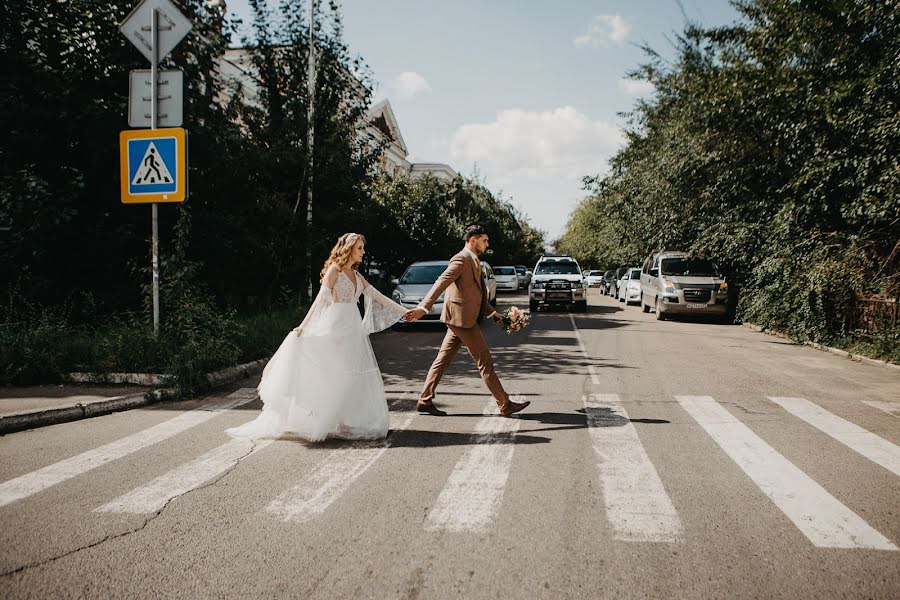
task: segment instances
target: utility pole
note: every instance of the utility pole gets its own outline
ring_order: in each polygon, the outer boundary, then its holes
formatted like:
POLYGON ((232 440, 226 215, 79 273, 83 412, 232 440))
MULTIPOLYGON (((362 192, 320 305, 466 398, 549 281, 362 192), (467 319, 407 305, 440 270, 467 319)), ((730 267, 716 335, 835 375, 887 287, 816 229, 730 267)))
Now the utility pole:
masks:
POLYGON ((314 145, 315 99, 316 75, 316 54, 315 25, 318 0, 310 0, 310 17, 308 51, 307 80, 308 107, 307 116, 307 181, 306 254, 307 289, 308 297, 312 300, 313 281, 312 260, 312 245, 314 158, 313 150, 314 145))

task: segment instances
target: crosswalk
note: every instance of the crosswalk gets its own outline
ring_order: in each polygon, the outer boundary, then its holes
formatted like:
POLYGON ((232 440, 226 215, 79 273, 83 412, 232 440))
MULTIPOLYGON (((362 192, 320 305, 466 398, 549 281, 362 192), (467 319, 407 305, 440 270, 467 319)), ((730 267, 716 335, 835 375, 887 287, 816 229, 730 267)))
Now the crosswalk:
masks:
MULTIPOLYGON (((780 512, 814 547, 890 551, 897 551, 898 539, 889 539, 781 453, 714 397, 679 395, 669 399, 686 414, 685 422, 713 441, 724 458, 739 467, 748 482, 768 498, 772 510, 780 512)), ((665 484, 667 463, 649 454, 642 441, 642 431, 630 417, 622 395, 606 393, 585 395, 582 399, 585 433, 576 433, 593 451, 595 466, 589 476, 600 485, 592 487, 600 497, 592 516, 607 523, 614 539, 628 543, 680 544, 692 537, 683 515, 691 508, 674 502, 665 484)), ((424 531, 455 534, 486 532, 496 525, 508 489, 518 484, 510 475, 516 456, 516 438, 533 420, 498 418, 491 402, 473 422, 468 443, 460 445, 455 463, 439 489, 415 490, 432 498, 420 524, 424 531)), ((391 410, 391 435, 386 440, 348 443, 316 452, 311 464, 292 481, 282 481, 260 508, 260 516, 299 526, 324 516, 354 486, 366 481, 366 472, 386 455, 417 417, 408 410, 391 410)), ((132 462, 141 460, 140 452, 255 400, 255 390, 245 389, 131 435, 0 483, 0 520, 6 509, 69 479, 90 476, 90 472, 129 455, 132 462)), ((114 498, 97 498, 94 514, 151 514, 163 510, 169 503, 235 470, 249 456, 260 455, 263 461, 274 440, 252 441, 231 439, 171 469, 114 498)), ((806 398, 760 396, 793 428, 836 442, 890 476, 900 476, 900 447, 806 398)), ((891 403, 860 402, 859 409, 895 416, 891 403)))

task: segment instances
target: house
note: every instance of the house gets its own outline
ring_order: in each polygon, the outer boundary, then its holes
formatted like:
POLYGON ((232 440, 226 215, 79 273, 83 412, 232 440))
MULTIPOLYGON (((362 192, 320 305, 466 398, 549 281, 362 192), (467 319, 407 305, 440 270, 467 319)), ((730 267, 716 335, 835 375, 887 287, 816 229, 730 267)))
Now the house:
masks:
MULTIPOLYGON (((385 99, 374 104, 366 114, 363 131, 365 136, 385 148, 378 162, 380 170, 388 175, 407 174, 413 177, 431 175, 440 179, 451 180, 460 175, 448 165, 441 163, 411 163, 408 159, 409 153, 389 101, 385 99)), ((228 48, 218 63, 219 73, 225 85, 225 89, 235 93, 238 88, 242 90, 246 102, 257 106, 259 101, 259 82, 251 56, 251 48, 228 48)), ((361 85, 359 93, 364 93, 361 85)))

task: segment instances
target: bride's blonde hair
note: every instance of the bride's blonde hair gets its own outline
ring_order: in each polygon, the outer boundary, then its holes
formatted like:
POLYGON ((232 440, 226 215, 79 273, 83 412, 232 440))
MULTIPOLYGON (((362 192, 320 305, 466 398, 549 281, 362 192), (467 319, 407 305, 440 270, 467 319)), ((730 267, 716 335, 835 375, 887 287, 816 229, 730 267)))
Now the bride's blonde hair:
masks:
MULTIPOLYGON (((339 237, 328 258, 325 262, 320 275, 320 282, 324 281, 325 275, 328 269, 331 265, 335 265, 339 270, 344 270, 351 261, 351 252, 357 241, 362 240, 365 246, 366 240, 363 235, 355 233, 346 233, 339 237)), ((356 263, 349 265, 354 269, 358 267, 360 263, 356 263)))

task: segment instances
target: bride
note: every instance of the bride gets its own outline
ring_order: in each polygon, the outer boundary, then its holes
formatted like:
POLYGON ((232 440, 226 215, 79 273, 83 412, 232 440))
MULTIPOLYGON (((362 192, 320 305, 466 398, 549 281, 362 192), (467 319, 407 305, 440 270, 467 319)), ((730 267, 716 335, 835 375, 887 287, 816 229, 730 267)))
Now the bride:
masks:
POLYGON ((229 435, 246 438, 276 437, 283 433, 292 433, 310 441, 319 441, 326 438, 365 439, 385 438, 388 432, 388 412, 382 378, 368 335, 391 326, 407 314, 406 309, 386 297, 369 284, 356 270, 365 252, 365 239, 361 234, 347 233, 339 238, 321 272, 321 289, 302 323, 286 337, 265 368, 258 390, 264 405, 262 412, 256 419, 242 426, 226 430, 229 435), (365 316, 361 318, 357 303, 361 294, 365 299, 365 316))

